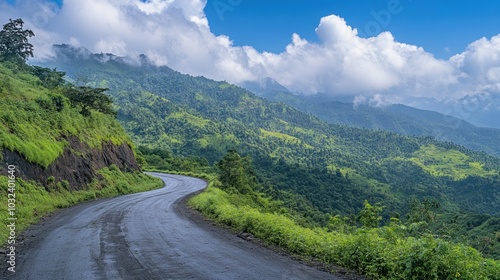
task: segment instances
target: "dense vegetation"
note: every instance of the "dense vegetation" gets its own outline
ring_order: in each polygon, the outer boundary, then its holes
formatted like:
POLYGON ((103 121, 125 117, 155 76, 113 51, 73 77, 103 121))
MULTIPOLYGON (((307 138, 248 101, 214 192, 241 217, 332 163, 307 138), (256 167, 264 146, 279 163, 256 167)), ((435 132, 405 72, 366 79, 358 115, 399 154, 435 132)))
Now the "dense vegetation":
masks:
MULTIPOLYGON (((64 86, 52 88, 52 85, 46 86, 42 80, 36 76, 31 74, 32 70, 29 66, 6 62, 0 65, 0 117, 0 139, 1 147, 18 152, 31 162, 46 167, 61 155, 67 144, 65 137, 76 136, 91 147, 100 147, 103 141, 110 141, 115 144, 132 143, 123 128, 116 122, 112 116, 97 112, 86 116, 80 113, 78 109, 70 106, 70 99, 65 96, 66 92, 71 90, 71 86, 64 86)), ((46 69, 44 73, 49 73, 54 71, 46 69)))
POLYGON ((74 80, 81 79, 90 81, 93 86, 109 88, 109 92, 116 104, 119 119, 132 138, 141 148, 145 159, 170 170, 180 168, 185 171, 192 171, 208 163, 204 170, 213 170, 213 165, 232 149, 253 160, 257 177, 263 193, 281 202, 293 213, 303 218, 295 219, 302 225, 326 226, 332 215, 351 215, 362 210, 364 200, 385 205, 382 224, 388 224, 392 216, 405 220, 412 207, 412 201, 428 198, 439 201, 436 222, 427 228, 429 233, 446 235, 449 240, 469 242, 488 256, 500 257, 495 225, 500 213, 499 193, 500 189, 500 160, 485 153, 473 151, 450 142, 440 142, 431 137, 408 137, 384 131, 374 131, 337 125, 330 125, 281 103, 271 103, 243 89, 226 83, 180 74, 167 67, 151 66, 143 56, 141 66, 128 64, 124 59, 105 54, 93 55, 81 49, 74 49, 68 46, 58 46, 59 59, 47 65, 65 70, 74 80), (479 241, 481 235, 486 236, 490 243, 479 241), (449 231, 438 233, 439 224, 449 231), (463 225, 461 220, 474 221, 463 225))
POLYGON ((240 196, 236 197, 216 188, 210 188, 204 193, 192 200, 191 204, 197 209, 220 222, 227 224, 239 230, 248 232, 268 242, 285 248, 292 253, 313 257, 322 261, 348 267, 375 279, 499 279, 500 264, 492 260, 484 259, 478 251, 461 244, 455 244, 445 240, 428 235, 418 238, 407 236, 409 229, 396 221, 391 225, 380 228, 360 228, 350 227, 350 232, 345 232, 342 227, 333 229, 323 228, 308 228, 301 226, 285 215, 281 214, 265 212, 249 205, 243 205, 239 202, 246 199, 240 196))
POLYGON ((275 102, 281 102, 313 115, 329 123, 338 124, 370 129, 387 131, 410 136, 432 136, 441 141, 450 141, 478 151, 483 151, 493 155, 500 156, 500 147, 497 142, 500 137, 500 129, 477 127, 460 119, 435 112, 416 109, 402 105, 391 105, 376 107, 363 104, 342 103, 324 95, 310 96, 295 95, 285 91, 266 91, 261 93, 265 99, 275 102))
POLYGON ((400 219, 393 217, 388 225, 379 228, 383 206, 379 204, 371 205, 366 201, 362 210, 354 217, 336 215, 331 217, 328 224, 323 227, 305 227, 298 224, 293 215, 279 201, 271 200, 264 195, 257 192, 258 187, 253 180, 247 180, 252 177, 252 168, 248 158, 241 157, 234 151, 230 151, 218 164, 218 179, 212 179, 208 190, 190 200, 190 205, 219 222, 230 226, 240 231, 250 233, 270 244, 281 246, 291 253, 314 258, 323 262, 339 265, 353 269, 371 278, 378 279, 500 279, 500 262, 483 258, 477 250, 462 244, 457 244, 423 231, 423 226, 434 219, 433 209, 438 205, 432 200, 414 201, 409 219, 403 223, 400 219))

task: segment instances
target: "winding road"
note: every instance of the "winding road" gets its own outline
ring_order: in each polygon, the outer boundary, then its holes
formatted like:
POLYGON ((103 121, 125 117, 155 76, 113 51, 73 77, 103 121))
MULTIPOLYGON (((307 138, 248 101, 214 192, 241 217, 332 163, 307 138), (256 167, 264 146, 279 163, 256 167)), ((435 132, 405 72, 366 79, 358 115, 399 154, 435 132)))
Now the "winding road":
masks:
POLYGON ((332 275, 307 266, 251 242, 246 241, 234 235, 193 220, 183 204, 183 198, 204 188, 207 184, 202 180, 184 176, 149 173, 162 179, 166 187, 156 190, 86 203, 61 211, 42 224, 28 230, 26 239, 19 249, 18 261, 15 273, 6 272, 7 279, 31 279, 36 280, 79 279, 226 279, 230 280, 241 279, 341 279, 332 275))

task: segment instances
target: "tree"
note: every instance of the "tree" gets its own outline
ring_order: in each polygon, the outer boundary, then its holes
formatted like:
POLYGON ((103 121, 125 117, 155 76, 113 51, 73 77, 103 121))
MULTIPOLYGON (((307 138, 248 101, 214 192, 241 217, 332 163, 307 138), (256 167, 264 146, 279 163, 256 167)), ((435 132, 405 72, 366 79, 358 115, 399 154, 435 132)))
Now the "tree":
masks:
POLYGON ((256 184, 256 180, 255 173, 252 166, 251 159, 248 157, 242 157, 234 150, 229 150, 225 156, 217 164, 219 171, 219 179, 225 188, 231 190, 235 190, 243 194, 250 193, 254 188, 256 184))
POLYGON ((32 66, 30 70, 31 73, 39 78, 42 85, 47 88, 51 89, 64 85, 65 82, 64 77, 65 76, 65 72, 60 72, 55 69, 46 68, 38 66, 32 66))
POLYGON ((439 209, 440 205, 438 201, 434 198, 425 197, 421 203, 420 200, 413 198, 411 204, 411 209, 408 215, 408 223, 426 222, 428 224, 434 223, 436 220, 436 214, 433 210, 439 209))
POLYGON ((33 45, 28 42, 28 38, 36 35, 30 30, 23 30, 23 25, 24 23, 22 19, 17 19, 15 20, 9 19, 9 23, 5 24, 0 32, 0 57, 3 59, 17 59, 21 60, 25 62, 29 57, 33 57, 33 45))
POLYGON ((63 92, 69 99, 73 107, 80 107, 80 113, 85 116, 89 116, 91 112, 90 110, 93 109, 105 114, 116 115, 116 112, 113 107, 111 98, 103 93, 109 89, 105 88, 94 88, 86 86, 81 86, 77 87, 69 87, 63 92))
POLYGON ((379 203, 374 204, 373 206, 369 204, 367 200, 365 200, 364 203, 364 207, 360 212, 358 216, 358 217, 360 221, 363 225, 365 227, 371 228, 375 228, 379 226, 379 223, 382 219, 381 214, 383 210, 384 206, 383 206, 379 203))

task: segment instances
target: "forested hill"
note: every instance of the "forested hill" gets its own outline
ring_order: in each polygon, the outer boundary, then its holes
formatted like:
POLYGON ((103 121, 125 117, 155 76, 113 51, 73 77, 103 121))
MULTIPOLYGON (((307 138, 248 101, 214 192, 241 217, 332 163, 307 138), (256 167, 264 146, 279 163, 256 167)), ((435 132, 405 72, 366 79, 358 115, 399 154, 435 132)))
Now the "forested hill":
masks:
POLYGON ((345 125, 378 130, 383 130, 410 136, 432 136, 441 141, 450 141, 478 151, 483 151, 496 156, 500 156, 500 148, 498 144, 500 137, 500 129, 477 127, 463 120, 435 112, 418 109, 402 105, 388 105, 380 107, 374 107, 364 104, 343 103, 324 95, 310 96, 296 95, 285 91, 274 90, 261 92, 262 97, 273 102, 282 102, 303 111, 311 114, 329 123, 345 125))
POLYGON ((259 177, 268 192, 276 197, 289 202, 291 208, 304 212, 311 221, 322 222, 324 217, 321 213, 340 213, 351 214, 362 208, 365 198, 372 202, 381 202, 387 206, 386 213, 406 213, 411 198, 433 197, 440 200, 443 211, 466 211, 495 214, 500 213, 500 159, 483 153, 476 152, 449 142, 439 142, 430 137, 415 138, 382 131, 373 131, 344 126, 329 124, 282 103, 271 103, 243 89, 227 83, 181 74, 167 67, 155 67, 148 64, 145 57, 134 65, 125 63, 126 59, 104 54, 93 55, 86 51, 65 46, 58 46, 58 58, 45 64, 66 72, 75 80, 89 81, 93 86, 108 87, 118 109, 118 118, 136 143, 152 147, 158 147, 179 155, 204 157, 212 164, 222 158, 228 149, 236 149, 241 153, 252 157, 259 177))

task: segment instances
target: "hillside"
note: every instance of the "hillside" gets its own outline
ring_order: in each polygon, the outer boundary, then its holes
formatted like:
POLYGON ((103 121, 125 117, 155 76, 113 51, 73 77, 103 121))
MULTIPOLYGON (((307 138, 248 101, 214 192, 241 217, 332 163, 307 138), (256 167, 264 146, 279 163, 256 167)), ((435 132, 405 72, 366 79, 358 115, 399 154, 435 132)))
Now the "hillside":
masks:
MULTIPOLYGON (((388 209, 387 213, 395 212, 404 213, 408 210, 410 197, 438 197, 446 211, 473 211, 492 214, 500 213, 498 199, 494 194, 499 192, 499 159, 447 142, 440 142, 428 137, 415 138, 382 131, 371 131, 357 128, 328 124, 281 103, 271 103, 241 88, 226 83, 181 74, 167 67, 155 67, 150 65, 144 56, 140 66, 126 63, 126 59, 107 54, 92 55, 87 51, 59 45, 58 59, 46 64, 67 72, 71 78, 91 81, 93 85, 110 88, 109 92, 118 108, 118 118, 137 144, 166 149, 177 155, 206 157, 210 163, 216 162, 231 148, 252 156, 261 181, 270 187, 267 192, 286 191, 275 196, 292 196, 291 202, 301 201, 322 213, 352 213, 360 209, 364 199, 385 204, 388 209), (475 182, 477 188, 484 196, 463 196, 471 182, 475 182)), ((321 221, 323 216, 313 211, 312 220, 321 221)))
MULTIPOLYGON (((159 187, 161 183, 142 174, 134 154, 132 142, 114 116, 91 108, 88 114, 82 114, 82 108, 74 104, 65 94, 72 86, 63 82, 61 74, 51 70, 7 61, 0 63, 0 183, 1 187, 0 198, 5 202, 8 198, 17 200, 14 214, 18 222, 16 229, 18 232, 55 209, 65 207, 81 201, 159 187)), ((0 206, 0 218, 7 223, 7 202, 0 206)), ((3 241, 6 236, 6 226, 0 232, 3 241)))
POLYGON ((488 127, 500 129, 500 124, 498 120, 500 117, 500 93, 486 89, 484 91, 465 96, 457 100, 446 101, 433 98, 413 98, 412 103, 418 105, 421 109, 430 110, 438 112, 444 112, 453 116, 465 119, 469 122, 479 127, 488 127))
POLYGON ((500 147, 497 142, 500 137, 500 129, 480 127, 475 126, 461 119, 431 111, 421 110, 403 105, 390 105, 379 107, 374 107, 363 104, 357 105, 336 101, 324 95, 312 96, 305 96, 295 95, 289 92, 272 90, 261 93, 264 98, 274 102, 281 102, 313 115, 324 121, 331 123, 370 129, 387 131, 410 136, 431 136, 441 141, 450 141, 477 151, 483 151, 496 156, 500 156, 500 147))

